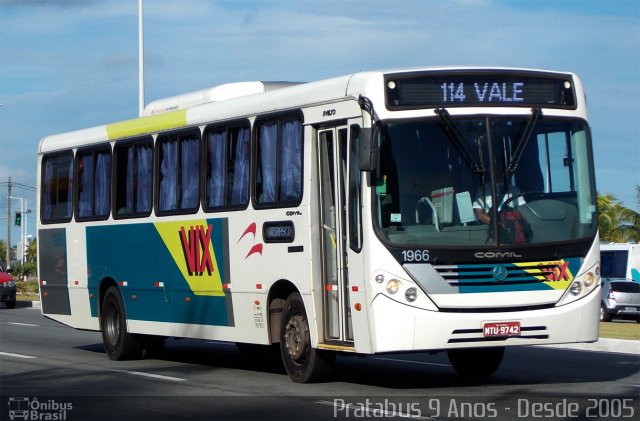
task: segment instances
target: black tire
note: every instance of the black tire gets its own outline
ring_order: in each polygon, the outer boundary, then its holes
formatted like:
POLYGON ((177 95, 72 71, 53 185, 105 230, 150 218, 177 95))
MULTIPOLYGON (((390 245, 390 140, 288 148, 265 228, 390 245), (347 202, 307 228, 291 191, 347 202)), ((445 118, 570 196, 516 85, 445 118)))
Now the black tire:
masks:
POLYGON ((104 297, 101 309, 100 318, 100 322, 105 352, 110 359, 116 361, 122 360, 139 359, 142 357, 144 349, 141 343, 135 339, 134 335, 127 332, 126 316, 123 302, 119 290, 115 287, 110 287, 107 291, 104 297))
POLYGON ((459 349, 447 350, 448 357, 455 370, 461 375, 467 377, 486 377, 494 373, 499 367, 502 361, 505 350, 503 346, 496 348, 459 349))
POLYGON ((6 309, 14 309, 16 305, 16 300, 15 298, 11 300, 5 302, 5 305, 6 309))
POLYGON ((312 347, 310 337, 308 321, 303 301, 299 293, 293 293, 287 298, 283 312, 280 333, 280 347, 281 355, 286 372, 295 383, 307 383, 319 381, 327 378, 332 370, 335 354, 321 351, 312 347))
POLYGON ((600 312, 600 321, 603 322, 610 322, 612 317, 610 313, 608 313, 606 308, 605 305, 601 305, 600 312))

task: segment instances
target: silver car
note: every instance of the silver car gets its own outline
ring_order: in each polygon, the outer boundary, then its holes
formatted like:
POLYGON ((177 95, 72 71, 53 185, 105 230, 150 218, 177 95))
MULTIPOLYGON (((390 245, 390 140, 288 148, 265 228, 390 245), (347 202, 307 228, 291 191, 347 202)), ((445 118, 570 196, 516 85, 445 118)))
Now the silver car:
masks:
POLYGON ((640 283, 628 280, 614 280, 604 279, 601 298, 601 307, 600 320, 606 322, 610 321, 613 317, 630 318, 640 322, 640 283))

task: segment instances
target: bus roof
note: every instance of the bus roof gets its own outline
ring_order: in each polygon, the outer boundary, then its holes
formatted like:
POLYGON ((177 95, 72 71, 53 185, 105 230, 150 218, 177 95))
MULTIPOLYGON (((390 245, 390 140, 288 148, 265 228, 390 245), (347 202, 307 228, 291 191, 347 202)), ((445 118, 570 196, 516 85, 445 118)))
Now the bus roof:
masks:
POLYGON ((42 139, 39 146, 39 153, 49 152, 151 133, 156 133, 177 128, 204 124, 214 121, 224 121, 334 101, 349 97, 357 98, 360 93, 365 93, 378 103, 384 102, 384 94, 381 88, 385 75, 397 73, 463 71, 498 71, 531 72, 570 75, 577 79, 573 73, 533 69, 498 67, 432 67, 410 68, 362 72, 308 83, 286 82, 245 82, 229 83, 198 91, 153 101, 146 106, 142 117, 84 129, 48 136, 42 139), (378 97, 372 98, 377 93, 378 97))

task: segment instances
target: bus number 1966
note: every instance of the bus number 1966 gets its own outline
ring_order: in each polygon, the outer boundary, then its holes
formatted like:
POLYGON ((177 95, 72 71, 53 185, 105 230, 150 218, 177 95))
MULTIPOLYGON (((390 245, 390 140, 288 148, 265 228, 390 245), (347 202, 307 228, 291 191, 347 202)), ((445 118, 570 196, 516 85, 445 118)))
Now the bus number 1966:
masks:
POLYGON ((408 262, 427 262, 429 259, 429 250, 402 250, 403 261, 408 262))

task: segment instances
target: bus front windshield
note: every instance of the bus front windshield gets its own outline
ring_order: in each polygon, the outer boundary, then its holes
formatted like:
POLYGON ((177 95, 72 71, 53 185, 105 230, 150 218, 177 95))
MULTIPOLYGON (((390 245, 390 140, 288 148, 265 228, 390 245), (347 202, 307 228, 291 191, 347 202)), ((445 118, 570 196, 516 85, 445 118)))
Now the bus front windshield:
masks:
POLYGON ((565 241, 593 237, 597 229, 595 195, 588 126, 584 120, 548 117, 538 119, 533 117, 488 116, 484 117, 388 121, 379 126, 380 158, 373 180, 375 192, 374 212, 381 237, 394 246, 488 246, 565 241))

